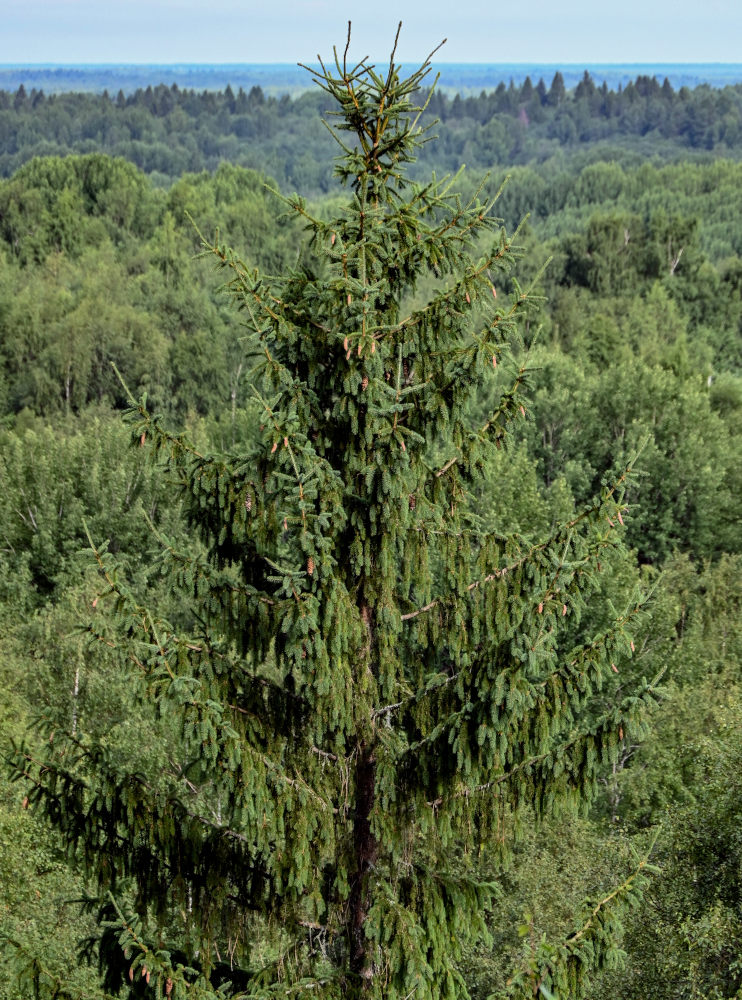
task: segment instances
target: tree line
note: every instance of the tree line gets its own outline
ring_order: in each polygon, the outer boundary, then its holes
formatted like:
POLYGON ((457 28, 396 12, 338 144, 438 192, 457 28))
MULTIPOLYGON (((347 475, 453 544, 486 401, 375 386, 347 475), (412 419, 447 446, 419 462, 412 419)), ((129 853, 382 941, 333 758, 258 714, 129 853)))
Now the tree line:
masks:
MULTIPOLYGON (((327 110, 327 100, 321 93, 309 92, 293 97, 266 96, 258 85, 246 90, 200 91, 162 84, 115 95, 88 93, 50 94, 20 85, 16 91, 0 91, 0 175, 8 176, 32 156, 100 151, 126 158, 165 184, 187 171, 214 170, 221 159, 270 173, 283 186, 309 194, 330 191, 333 143, 326 131, 313 127, 318 115, 327 110)), ((462 160, 476 170, 574 155, 598 145, 610 147, 618 155, 658 156, 668 160, 717 154, 736 158, 742 146, 742 88, 739 84, 717 89, 704 85, 674 89, 666 78, 662 85, 653 77, 642 76, 615 90, 596 84, 587 72, 574 90, 567 90, 560 72, 547 84, 527 78, 520 86, 502 83, 493 91, 466 98, 433 92, 428 111, 443 123, 439 140, 422 149, 414 173, 457 169, 462 160)))

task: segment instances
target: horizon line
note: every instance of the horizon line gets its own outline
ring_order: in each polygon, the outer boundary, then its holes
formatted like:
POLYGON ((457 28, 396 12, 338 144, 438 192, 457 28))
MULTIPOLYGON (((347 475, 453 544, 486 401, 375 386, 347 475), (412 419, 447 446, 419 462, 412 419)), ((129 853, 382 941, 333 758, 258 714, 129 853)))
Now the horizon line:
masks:
MULTIPOLYGON (((182 60, 170 62, 131 61, 97 62, 53 62, 49 61, 29 62, 0 62, 0 69, 52 68, 155 67, 208 67, 229 68, 251 66, 278 67, 295 69, 304 66, 319 66, 319 63, 309 62, 249 61, 241 62, 195 62, 182 60)), ((549 62, 541 60, 525 61, 453 61, 435 62, 436 67, 447 66, 497 67, 499 66, 576 67, 584 66, 607 67, 680 66, 693 67, 697 66, 742 67, 742 60, 736 62, 716 61, 587 61, 567 61, 549 62)), ((418 60, 411 59, 405 61, 414 62, 418 60)))

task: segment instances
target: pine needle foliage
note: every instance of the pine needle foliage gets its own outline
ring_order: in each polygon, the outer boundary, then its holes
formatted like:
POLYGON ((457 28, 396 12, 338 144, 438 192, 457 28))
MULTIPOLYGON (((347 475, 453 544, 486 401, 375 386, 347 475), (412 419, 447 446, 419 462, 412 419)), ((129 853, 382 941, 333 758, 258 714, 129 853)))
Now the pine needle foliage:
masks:
MULTIPOLYGON (((218 240, 204 249, 220 269, 243 318, 261 434, 236 454, 203 454, 135 399, 128 414, 134 437, 180 494, 198 540, 188 552, 162 537, 162 566, 180 597, 177 621, 158 616, 129 591, 112 555, 91 540, 111 614, 89 625, 91 643, 105 643, 163 729, 167 766, 132 769, 102 737, 57 733, 44 761, 20 747, 15 770, 99 889, 100 956, 106 991, 161 997, 344 997, 429 1000, 467 996, 460 963, 464 946, 487 937, 486 914, 498 885, 480 876, 482 855, 493 872, 507 859, 519 818, 585 807, 602 765, 614 759, 622 739, 640 736, 644 707, 653 701, 652 684, 617 698, 601 714, 593 697, 632 649, 631 630, 643 604, 638 596, 603 633, 571 642, 607 550, 618 543, 631 467, 620 470, 588 508, 538 542, 480 532, 471 492, 494 449, 506 446, 513 422, 525 419, 530 372, 512 350, 519 324, 536 304, 510 274, 520 252, 481 190, 465 201, 455 193, 455 178, 413 184, 404 171, 429 135, 416 102, 431 62, 404 78, 393 56, 383 73, 366 60, 350 66, 348 48, 313 74, 338 107, 330 126, 340 145, 335 173, 349 193, 344 210, 327 222, 314 217, 298 196, 285 201, 307 226, 308 262, 277 278, 254 271, 218 240), (471 426, 470 411, 496 385, 499 398, 486 423, 471 426), (416 305, 422 285, 435 291, 416 305)), ((610 947, 609 900, 573 943, 548 954, 551 983, 580 955, 610 947)), ((35 990, 65 996, 62 985, 32 966, 35 990)), ((539 976, 513 980, 520 994, 539 976)))

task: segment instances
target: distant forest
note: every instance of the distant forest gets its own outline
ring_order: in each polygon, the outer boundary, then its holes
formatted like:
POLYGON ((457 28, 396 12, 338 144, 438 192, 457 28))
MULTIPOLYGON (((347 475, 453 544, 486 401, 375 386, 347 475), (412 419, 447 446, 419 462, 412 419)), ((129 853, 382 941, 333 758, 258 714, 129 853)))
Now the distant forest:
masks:
MULTIPOLYGON (((294 97, 314 87, 304 67, 294 63, 186 64, 65 64, 0 65, 0 89, 15 91, 22 83, 26 89, 42 89, 48 94, 72 92, 102 93, 105 89, 114 94, 121 88, 127 96, 150 85, 175 84, 182 89, 219 91, 230 85, 235 91, 242 87, 247 93, 254 86, 260 86, 266 94, 279 97, 286 93, 294 97)), ((527 76, 534 82, 539 80, 550 81, 558 69, 562 73, 566 87, 571 90, 579 83, 586 68, 598 85, 605 81, 610 88, 624 87, 638 76, 650 76, 662 81, 667 77, 674 88, 688 87, 692 89, 704 83, 718 88, 742 82, 742 64, 726 63, 595 64, 487 63, 447 63, 435 64, 440 76, 437 87, 446 94, 468 96, 495 89, 503 81, 521 85, 527 76)), ((309 60, 306 65, 320 68, 309 60)))
MULTIPOLYGON (((21 85, 14 91, 0 91, 0 176, 7 177, 33 156, 102 152, 128 159, 164 187, 184 173, 215 169, 222 160, 270 173, 283 189, 297 189, 310 196, 331 190, 331 162, 336 148, 327 130, 317 127, 318 115, 327 109, 324 93, 312 90, 293 98, 267 96, 259 86, 246 90, 199 91, 160 84, 117 95, 84 93, 51 94, 21 85)), ((461 162, 478 173, 500 165, 543 165, 550 175, 568 160, 581 156, 630 164, 649 156, 668 161, 740 156, 742 149, 742 83, 717 89, 704 84, 692 90, 644 75, 616 90, 595 83, 587 71, 574 89, 568 91, 561 71, 548 83, 528 77, 519 85, 502 83, 493 91, 472 98, 433 93, 427 120, 440 119, 439 140, 426 146, 417 166, 418 176, 457 169, 461 162)))

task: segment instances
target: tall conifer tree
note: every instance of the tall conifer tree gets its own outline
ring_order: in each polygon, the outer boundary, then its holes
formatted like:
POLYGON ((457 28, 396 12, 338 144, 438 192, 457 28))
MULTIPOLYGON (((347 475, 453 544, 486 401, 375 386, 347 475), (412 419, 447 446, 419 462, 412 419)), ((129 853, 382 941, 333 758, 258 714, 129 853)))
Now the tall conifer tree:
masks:
MULTIPOLYGON (((569 624, 583 611, 604 551, 620 533, 628 468, 606 484, 592 505, 538 543, 481 532, 470 500, 482 466, 526 414, 528 373, 508 350, 530 298, 509 276, 517 251, 482 194, 461 201, 449 180, 412 183, 405 172, 427 135, 416 100, 430 63, 404 79, 393 57, 383 73, 364 60, 351 67, 347 49, 333 64, 312 73, 337 106, 332 128, 341 148, 335 172, 349 192, 344 210, 327 222, 313 217, 300 197, 287 203, 306 223, 309 262, 278 278, 256 273, 218 241, 206 250, 227 273, 227 286, 242 311, 253 361, 250 383, 261 422, 261 435, 236 454, 205 455, 137 402, 129 413, 135 442, 150 450, 183 497, 188 519, 201 538, 187 553, 163 538, 164 562, 181 597, 182 612, 166 621, 128 592, 106 546, 94 549, 120 627, 99 635, 154 708, 162 730, 163 766, 135 768, 102 737, 56 733, 46 761, 19 750, 16 769, 31 783, 30 800, 43 809, 98 884, 103 902, 100 952, 106 989, 173 998, 237 996, 448 998, 467 996, 460 965, 466 943, 487 937, 486 913, 495 885, 480 876, 483 853, 496 873, 520 817, 576 807, 588 801, 602 760, 610 759, 653 697, 649 684, 601 714, 589 699, 632 646, 629 632, 642 604, 637 600, 603 633, 568 643, 569 624), (509 368, 513 374, 485 420, 471 425, 472 402, 490 397, 509 368), (413 296, 417 282, 434 277, 436 290, 423 302, 413 296)), ((640 876, 635 876, 593 908, 566 943, 542 947, 511 987, 522 996, 561 988, 578 995, 581 973, 609 947, 617 904, 632 896, 640 876)), ((63 996, 65 988, 31 962, 34 982, 63 996)))

